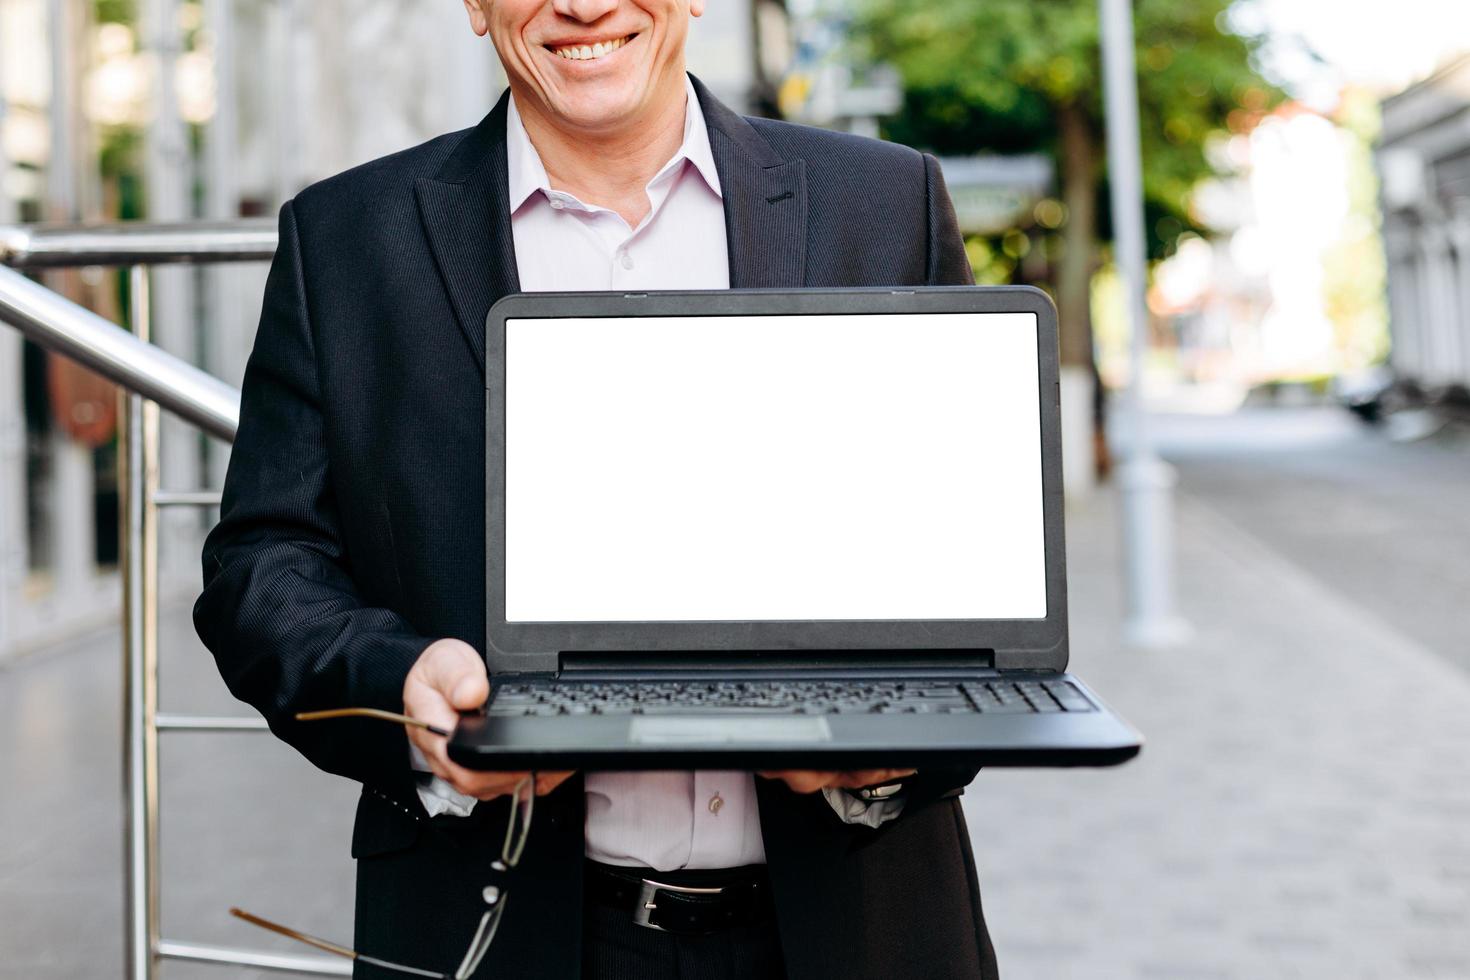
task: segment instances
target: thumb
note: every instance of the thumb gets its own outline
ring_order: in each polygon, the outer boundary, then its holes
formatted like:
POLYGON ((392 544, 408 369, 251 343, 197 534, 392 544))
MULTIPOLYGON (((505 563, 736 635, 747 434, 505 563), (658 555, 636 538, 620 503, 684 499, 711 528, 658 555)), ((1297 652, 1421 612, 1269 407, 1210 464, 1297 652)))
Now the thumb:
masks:
POLYGON ((455 684, 450 697, 451 704, 457 710, 470 710, 480 707, 488 696, 488 681, 484 674, 478 671, 473 673, 468 673, 455 684))

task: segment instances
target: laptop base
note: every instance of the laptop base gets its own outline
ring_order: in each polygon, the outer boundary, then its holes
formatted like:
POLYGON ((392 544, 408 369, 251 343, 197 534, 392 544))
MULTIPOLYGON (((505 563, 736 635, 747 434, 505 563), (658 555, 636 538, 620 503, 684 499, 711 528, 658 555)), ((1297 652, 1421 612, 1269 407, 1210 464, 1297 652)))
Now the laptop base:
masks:
POLYGON ((449 745, 449 756, 458 764, 479 770, 576 769, 588 770, 737 769, 852 769, 954 765, 1021 767, 1099 767, 1123 763, 1139 752, 1142 738, 1072 675, 1031 672, 912 673, 744 671, 736 682, 723 677, 613 674, 568 682, 546 675, 499 677, 487 712, 464 715, 449 745), (800 693, 821 684, 840 693, 870 687, 881 693, 938 692, 932 698, 881 698, 874 704, 847 698, 848 707, 829 702, 785 703, 764 693, 790 685, 800 693), (755 692, 761 708, 743 707, 725 692, 738 685, 755 692), (1007 705, 993 692, 1020 689, 1007 705), (1031 694, 1046 710, 1032 710, 1024 692, 1031 694), (683 705, 666 697, 670 690, 687 698, 683 705), (599 702, 599 689, 612 692, 614 700, 599 702), (687 703, 690 689, 701 695, 698 703, 687 703), (959 700, 945 690, 965 692, 959 700))

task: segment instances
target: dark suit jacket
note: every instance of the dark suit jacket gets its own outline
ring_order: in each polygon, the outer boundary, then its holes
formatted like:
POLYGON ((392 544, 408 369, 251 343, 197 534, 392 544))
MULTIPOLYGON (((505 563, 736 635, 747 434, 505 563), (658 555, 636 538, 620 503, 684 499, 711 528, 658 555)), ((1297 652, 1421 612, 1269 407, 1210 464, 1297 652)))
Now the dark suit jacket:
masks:
MULTIPOLYGON (((351 705, 400 710, 404 675, 430 640, 453 635, 484 651, 484 319, 494 300, 519 289, 508 209, 504 98, 478 126, 378 160, 309 187, 281 209, 279 245, 268 277, 260 326, 245 377, 241 422, 227 476, 221 518, 204 548, 204 590, 195 607, 195 625, 234 695, 261 710, 273 731, 321 768, 363 783, 351 851, 359 859, 356 942, 365 953, 445 970, 456 966, 483 907, 478 896, 509 804, 483 803, 469 819, 429 818, 419 803, 402 729, 375 721, 294 722, 296 711, 351 705)), ((974 772, 920 774, 904 816, 877 831, 843 824, 819 795, 801 796, 758 779, 763 831, 790 977, 958 978, 995 975, 958 793, 974 772)), ((732 287, 827 287, 973 283, 952 207, 933 158, 899 146, 734 114, 696 83, 723 189, 732 287)), ((535 827, 511 888, 502 929, 481 972, 507 978, 578 976, 583 784, 575 778, 538 803, 535 827)))

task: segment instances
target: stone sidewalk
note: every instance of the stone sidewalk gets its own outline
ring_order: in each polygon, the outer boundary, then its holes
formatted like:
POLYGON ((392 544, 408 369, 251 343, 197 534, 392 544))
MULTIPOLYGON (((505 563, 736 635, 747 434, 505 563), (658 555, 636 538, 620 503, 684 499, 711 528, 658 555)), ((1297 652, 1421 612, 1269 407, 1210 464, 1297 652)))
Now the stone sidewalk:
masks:
POLYGON ((991 929, 1006 980, 1246 978, 1357 978, 1470 980, 1470 676, 1323 588, 1198 500, 1185 495, 1180 502, 1179 598, 1198 635, 1178 652, 1148 653, 1119 649, 1116 531, 1106 497, 1069 521, 1074 670, 1147 736, 1143 754, 1120 769, 1095 771, 984 771, 965 797, 991 929))
MULTIPOLYGON (((1006 980, 1250 978, 1470 978, 1470 677, 1323 587, 1193 497, 1181 499, 1180 601, 1198 631, 1194 643, 1168 654, 1120 650, 1115 504, 1104 494, 1069 518, 1074 668, 1149 738, 1142 756, 1122 768, 1098 771, 983 771, 966 798, 989 920, 1006 980)), ((61 978, 115 975, 121 962, 121 835, 118 756, 120 677, 115 632, 0 669, 0 922, 0 977, 61 978)), ((234 903, 327 937, 350 938, 352 869, 346 846, 354 793, 348 784, 317 773, 272 739, 250 735, 169 735, 163 743, 164 930, 170 938, 300 952, 294 945, 237 924, 224 913, 234 903)), ((185 609, 174 609, 164 621, 164 708, 175 711, 236 712, 189 628, 185 609)), ((268 976, 253 971, 170 963, 162 971, 167 980, 268 976)))

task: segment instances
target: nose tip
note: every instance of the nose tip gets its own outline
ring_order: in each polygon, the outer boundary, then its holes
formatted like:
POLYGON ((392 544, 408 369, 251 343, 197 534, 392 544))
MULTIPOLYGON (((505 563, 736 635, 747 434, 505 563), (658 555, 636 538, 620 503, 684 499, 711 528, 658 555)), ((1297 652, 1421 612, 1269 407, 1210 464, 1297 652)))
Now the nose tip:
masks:
POLYGON ((615 10, 621 0, 553 0, 553 8, 558 13, 584 23, 593 23, 615 10))

